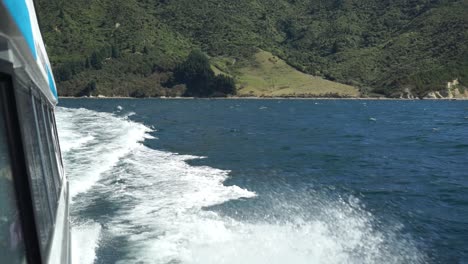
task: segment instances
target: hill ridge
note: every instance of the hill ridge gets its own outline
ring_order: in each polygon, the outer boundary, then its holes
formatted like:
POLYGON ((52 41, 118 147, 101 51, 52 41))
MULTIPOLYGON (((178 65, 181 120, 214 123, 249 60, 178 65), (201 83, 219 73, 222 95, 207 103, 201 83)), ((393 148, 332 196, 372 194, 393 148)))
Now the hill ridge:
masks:
POLYGON ((103 95, 130 96, 137 88, 149 96, 176 95, 181 91, 166 87, 174 69, 193 49, 200 49, 214 59, 228 57, 236 60, 236 64, 227 66, 231 74, 240 72, 254 61, 258 49, 265 50, 282 59, 288 64, 302 72, 359 88, 364 96, 376 93, 394 97, 409 89, 414 94, 421 97, 431 92, 445 89, 448 81, 458 78, 462 87, 467 86, 468 74, 468 0, 396 0, 389 3, 376 0, 339 0, 327 2, 315 0, 241 0, 234 2, 226 0, 78 0, 74 1, 40 0, 38 6, 41 26, 61 94, 70 96, 79 94, 93 85, 103 95))

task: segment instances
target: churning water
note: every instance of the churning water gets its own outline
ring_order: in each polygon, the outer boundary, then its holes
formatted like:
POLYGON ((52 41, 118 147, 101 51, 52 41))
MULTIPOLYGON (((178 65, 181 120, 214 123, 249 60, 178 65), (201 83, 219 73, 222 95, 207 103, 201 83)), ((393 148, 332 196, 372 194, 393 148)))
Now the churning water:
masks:
POLYGON ((57 111, 57 121, 66 170, 70 182, 73 247, 73 263, 196 263, 203 264, 234 263, 238 264, 265 263, 463 263, 467 262, 467 226, 467 187, 466 176, 468 104, 459 103, 456 110, 446 104, 422 105, 407 102, 301 101, 115 100, 65 100, 57 111), (391 107, 400 107, 398 113, 391 107))

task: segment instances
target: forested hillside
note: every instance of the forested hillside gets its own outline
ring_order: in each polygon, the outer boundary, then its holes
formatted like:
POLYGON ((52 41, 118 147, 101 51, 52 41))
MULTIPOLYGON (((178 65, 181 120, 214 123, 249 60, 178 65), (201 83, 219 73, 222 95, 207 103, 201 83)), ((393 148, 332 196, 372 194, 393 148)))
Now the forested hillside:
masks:
POLYGON ((220 73, 233 77, 241 91, 245 69, 256 68, 258 54, 270 52, 301 72, 357 87, 363 95, 378 93, 397 97, 404 89, 422 97, 430 91, 443 90, 449 81, 459 78, 461 82, 460 89, 468 85, 468 0, 462 0, 275 0, 122 0, 37 0, 38 13, 48 51, 62 95, 85 95, 90 93, 107 95, 138 96, 183 95, 184 86, 174 83, 172 73, 178 64, 185 60, 192 50, 199 49, 208 54, 213 64, 220 73))

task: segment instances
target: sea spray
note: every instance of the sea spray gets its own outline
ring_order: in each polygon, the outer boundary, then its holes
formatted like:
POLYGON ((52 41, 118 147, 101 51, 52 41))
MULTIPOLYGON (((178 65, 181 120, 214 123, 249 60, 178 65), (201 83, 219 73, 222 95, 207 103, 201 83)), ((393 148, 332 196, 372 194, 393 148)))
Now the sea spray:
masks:
POLYGON ((150 129, 141 124, 130 121, 127 117, 81 109, 71 109, 59 108, 57 115, 60 138, 67 147, 63 154, 72 192, 73 244, 74 263, 91 263, 100 258, 99 250, 118 240, 123 246, 113 249, 115 261, 119 263, 198 263, 202 264, 235 263, 279 263, 421 263, 425 260, 410 240, 397 239, 392 228, 376 229, 372 215, 359 206, 355 198, 332 200, 318 193, 311 196, 304 193, 299 200, 285 194, 270 197, 271 207, 257 208, 250 218, 236 218, 215 210, 209 210, 208 207, 242 199, 257 199, 255 193, 234 185, 224 186, 231 172, 206 166, 191 166, 186 162, 201 157, 174 154, 149 148, 141 143, 149 137, 150 129), (97 209, 96 200, 104 200, 106 205, 112 205, 113 211, 108 208, 97 209), (81 142, 76 145, 69 142, 81 142), (92 208, 92 213, 86 211, 92 208))

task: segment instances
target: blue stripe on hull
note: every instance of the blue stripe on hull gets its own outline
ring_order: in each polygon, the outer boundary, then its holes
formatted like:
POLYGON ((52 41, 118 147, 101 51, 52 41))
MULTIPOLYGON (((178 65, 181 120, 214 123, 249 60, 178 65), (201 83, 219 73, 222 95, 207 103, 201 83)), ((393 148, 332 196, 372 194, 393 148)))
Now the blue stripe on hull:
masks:
POLYGON ((56 99, 58 99, 57 91, 55 85, 53 76, 51 71, 49 65, 46 65, 46 69, 49 83, 50 90, 51 90, 56 99))
POLYGON ((29 11, 25 0, 4 0, 3 2, 16 22, 28 45, 33 55, 34 59, 37 59, 37 54, 33 34, 30 17, 29 11))

